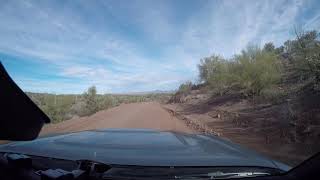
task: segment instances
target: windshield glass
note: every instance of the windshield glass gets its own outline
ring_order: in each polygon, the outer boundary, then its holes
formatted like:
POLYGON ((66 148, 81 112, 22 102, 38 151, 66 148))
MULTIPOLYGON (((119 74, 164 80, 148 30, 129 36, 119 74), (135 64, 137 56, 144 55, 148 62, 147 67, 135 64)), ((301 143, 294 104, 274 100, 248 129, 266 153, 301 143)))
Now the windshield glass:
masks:
MULTIPOLYGON (((9 152, 13 149, 18 153, 64 159, 82 159, 131 165, 177 166, 254 167, 280 169, 283 173, 320 151, 320 34, 320 2, 316 0, 298 1, 269 0, 253 1, 248 0, 240 1, 196 1, 168 0, 160 1, 118 1, 114 0, 102 1, 13 1, 1 1, 0 12, 0 60, 12 78, 34 103, 52 120, 43 127, 38 138, 52 138, 56 141, 34 140, 44 148, 37 151, 31 142, 17 144, 11 147, 0 146, 0 152, 9 152), (79 134, 56 136, 64 133, 87 131, 79 134), (56 153, 62 153, 57 158, 56 153)), ((203 172, 208 176, 238 176, 250 174, 269 175, 265 172, 249 170, 238 172, 203 172)), ((204 175, 195 173, 189 177, 204 175)), ((0 141, 2 145, 8 141, 0 141)))

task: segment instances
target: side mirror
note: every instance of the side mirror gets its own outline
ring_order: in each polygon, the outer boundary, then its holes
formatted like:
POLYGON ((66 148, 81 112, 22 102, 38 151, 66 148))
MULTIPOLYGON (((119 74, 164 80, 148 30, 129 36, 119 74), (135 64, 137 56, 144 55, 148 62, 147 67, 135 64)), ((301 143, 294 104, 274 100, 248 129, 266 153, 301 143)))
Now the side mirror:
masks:
POLYGON ((37 138, 40 131, 44 123, 49 123, 50 119, 14 82, 6 71, 4 67, 0 61, 0 140, 12 140, 16 141, 31 140, 37 138))

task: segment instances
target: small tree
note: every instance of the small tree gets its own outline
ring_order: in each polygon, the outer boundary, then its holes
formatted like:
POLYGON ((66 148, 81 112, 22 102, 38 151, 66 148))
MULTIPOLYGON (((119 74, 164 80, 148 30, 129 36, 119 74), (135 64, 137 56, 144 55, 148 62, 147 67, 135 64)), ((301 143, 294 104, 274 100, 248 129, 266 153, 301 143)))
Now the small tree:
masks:
POLYGON ((275 47, 273 43, 271 42, 269 42, 265 44, 263 50, 264 50, 268 52, 274 52, 275 51, 275 47))
POLYGON ((295 66, 297 70, 301 77, 309 79, 311 79, 313 84, 319 87, 320 83, 320 42, 318 38, 320 34, 316 31, 302 32, 297 32, 296 30, 296 35, 297 39, 292 42, 293 46, 293 51, 292 49, 291 53, 294 59, 295 66))
POLYGON ((92 86, 88 88, 87 92, 84 93, 83 96, 85 104, 85 114, 87 115, 92 114, 98 111, 99 106, 98 101, 97 95, 97 91, 95 86, 92 86))
POLYGON ((271 86, 278 82, 280 79, 280 64, 275 53, 275 49, 272 43, 268 43, 263 50, 256 46, 250 46, 242 51, 241 54, 237 55, 232 59, 226 60, 218 56, 213 55, 213 56, 207 58, 201 59, 200 63, 198 66, 200 74, 200 79, 204 81, 212 88, 213 92, 218 93, 221 95, 231 89, 241 90, 247 95, 260 95, 262 90, 271 86))
POLYGON ((267 88, 275 84, 279 81, 281 76, 280 73, 280 65, 274 52, 265 51, 257 47, 248 47, 247 49, 243 50, 241 54, 236 57, 237 66, 238 71, 234 71, 234 72, 238 78, 240 85, 245 91, 247 95, 259 95, 263 89, 267 88))
POLYGON ((198 66, 200 80, 206 82, 204 83, 208 83, 209 79, 215 74, 216 74, 219 69, 219 62, 225 60, 220 56, 216 55, 212 55, 212 56, 204 58, 200 60, 200 64, 198 66))

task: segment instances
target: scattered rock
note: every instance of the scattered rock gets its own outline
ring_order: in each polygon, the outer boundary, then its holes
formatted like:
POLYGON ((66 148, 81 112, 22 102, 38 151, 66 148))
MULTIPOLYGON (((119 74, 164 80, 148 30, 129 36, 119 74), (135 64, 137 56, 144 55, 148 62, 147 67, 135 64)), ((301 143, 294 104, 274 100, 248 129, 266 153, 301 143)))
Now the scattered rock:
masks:
MULTIPOLYGON (((172 115, 176 117, 181 120, 186 121, 184 122, 188 125, 187 126, 194 130, 203 134, 219 136, 221 136, 221 133, 219 133, 215 132, 212 128, 210 128, 204 124, 200 123, 199 121, 193 120, 173 110, 168 108, 163 108, 165 109, 172 115)), ((220 117, 219 113, 218 116, 219 117, 220 117)))

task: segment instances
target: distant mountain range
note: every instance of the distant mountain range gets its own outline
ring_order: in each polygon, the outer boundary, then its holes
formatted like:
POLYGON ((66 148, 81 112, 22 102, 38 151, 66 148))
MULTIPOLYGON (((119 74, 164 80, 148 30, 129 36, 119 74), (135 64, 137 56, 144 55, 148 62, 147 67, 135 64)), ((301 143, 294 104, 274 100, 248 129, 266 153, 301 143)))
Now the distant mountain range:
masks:
POLYGON ((154 94, 171 94, 175 92, 176 91, 170 90, 172 91, 155 90, 154 91, 150 91, 136 92, 120 93, 111 93, 109 94, 128 95, 139 95, 154 94))
MULTIPOLYGON (((157 90, 153 90, 155 91, 150 91, 136 92, 120 93, 105 93, 105 94, 122 95, 139 95, 156 94, 171 94, 176 92, 172 90, 171 91, 167 90, 169 91, 157 90)), ((40 93, 36 92, 25 92, 26 94, 31 95, 35 95, 39 94, 46 95, 54 95, 54 93, 46 93, 38 92, 40 93)), ((58 95, 81 95, 79 94, 55 94, 58 95)))

